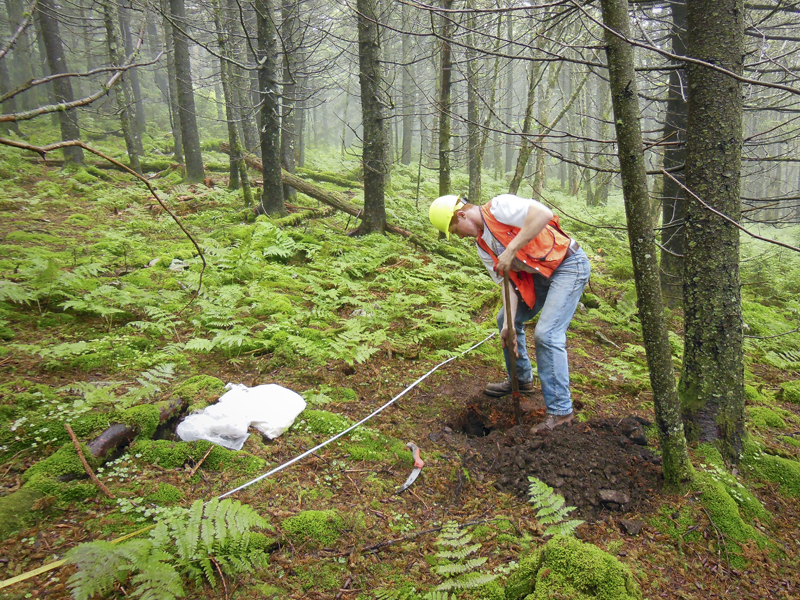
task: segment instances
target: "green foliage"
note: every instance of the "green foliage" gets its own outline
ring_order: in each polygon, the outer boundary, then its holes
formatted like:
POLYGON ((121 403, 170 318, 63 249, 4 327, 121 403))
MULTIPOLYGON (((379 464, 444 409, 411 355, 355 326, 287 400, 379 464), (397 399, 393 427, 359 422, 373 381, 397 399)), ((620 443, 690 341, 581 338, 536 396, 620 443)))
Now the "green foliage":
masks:
POLYGON ((782 417, 773 409, 763 406, 748 406, 746 410, 751 426, 762 429, 770 428, 785 429, 787 424, 782 417))
MULTIPOLYGON (((440 592, 454 590, 473 589, 484 585, 494 580, 498 576, 479 572, 480 568, 484 565, 487 559, 483 557, 469 558, 480 549, 481 543, 470 543, 473 536, 460 528, 456 521, 448 521, 444 525, 436 543, 439 548, 435 556, 435 565, 431 569, 446 580, 437 586, 435 591, 440 592)), ((430 595, 425 598, 443 597, 430 595)))
POLYGON ((780 400, 794 404, 800 404, 800 380, 795 380, 781 383, 781 389, 779 393, 779 398, 780 400))
POLYGON ((331 545, 340 537, 344 527, 344 519, 334 510, 307 510, 299 513, 282 521, 281 528, 286 535, 297 542, 312 540, 323 546, 331 545))
POLYGON ((800 497, 800 461, 767 454, 762 444, 750 437, 745 441, 745 451, 743 459, 743 463, 759 478, 779 484, 781 493, 791 497, 800 497))
POLYGON ((585 521, 579 520, 568 520, 567 516, 577 508, 565 506, 565 499, 539 479, 531 476, 527 478, 530 483, 528 492, 530 497, 529 501, 537 511, 536 516, 540 523, 547 526, 545 530, 545 536, 555 535, 568 536, 574 534, 574 530, 585 521))
POLYGON ((152 600, 171 600, 185 595, 182 580, 189 579, 199 586, 204 580, 216 588, 218 575, 233 575, 266 566, 268 558, 263 548, 263 538, 252 529, 268 527, 266 521, 252 509, 234 500, 227 499, 220 501, 215 499, 204 505, 201 500, 196 501, 185 515, 172 515, 158 523, 148 539, 133 539, 116 544, 102 541, 81 544, 68 552, 64 560, 78 567, 78 571, 70 577, 68 584, 75 600, 87 600, 97 594, 107 595, 121 585, 129 586, 134 596, 152 600))
POLYGON ((179 502, 183 499, 183 494, 180 489, 168 483, 161 482, 158 486, 157 490, 147 496, 147 500, 160 505, 169 504, 173 504, 179 502))

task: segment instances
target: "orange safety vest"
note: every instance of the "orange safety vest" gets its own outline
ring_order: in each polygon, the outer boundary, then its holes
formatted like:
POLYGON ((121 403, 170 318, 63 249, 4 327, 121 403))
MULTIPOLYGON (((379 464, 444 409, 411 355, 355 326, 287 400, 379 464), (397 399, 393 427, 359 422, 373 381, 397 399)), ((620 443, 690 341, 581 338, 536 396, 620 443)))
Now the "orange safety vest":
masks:
MULTIPOLYGON (((542 231, 531 241, 517 252, 516 258, 533 269, 548 279, 564 259, 572 240, 560 229, 558 215, 554 216, 542 231)), ((491 233, 506 248, 519 232, 520 228, 502 223, 493 216, 490 209, 491 201, 481 206, 481 213, 485 224, 491 233)), ((525 303, 532 309, 535 303, 535 295, 533 274, 526 271, 509 271, 509 277, 516 287, 525 303)), ((479 236, 476 244, 490 255, 496 268, 498 260, 486 242, 479 236)))

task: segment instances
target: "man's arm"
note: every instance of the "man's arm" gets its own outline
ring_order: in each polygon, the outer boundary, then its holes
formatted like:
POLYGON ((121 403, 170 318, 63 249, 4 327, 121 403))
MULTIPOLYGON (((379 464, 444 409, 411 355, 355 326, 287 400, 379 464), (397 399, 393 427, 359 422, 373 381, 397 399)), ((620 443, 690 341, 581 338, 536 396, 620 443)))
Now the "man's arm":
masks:
POLYGON ((505 250, 498 258, 498 262, 496 268, 499 273, 510 269, 514 258, 519 250, 538 235, 546 226, 553 217, 552 211, 538 201, 531 200, 531 204, 528 210, 524 223, 516 237, 509 243, 505 250))

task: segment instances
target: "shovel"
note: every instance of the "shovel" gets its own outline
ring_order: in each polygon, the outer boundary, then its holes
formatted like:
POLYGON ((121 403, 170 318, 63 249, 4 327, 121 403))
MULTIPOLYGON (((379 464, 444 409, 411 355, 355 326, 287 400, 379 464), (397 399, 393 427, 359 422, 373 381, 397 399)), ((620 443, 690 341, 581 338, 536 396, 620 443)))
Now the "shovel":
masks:
MULTIPOLYGON (((509 364, 510 368, 510 375, 512 386, 512 396, 514 404, 515 417, 517 425, 522 425, 522 414, 520 402, 520 396, 516 362, 516 348, 509 348, 510 356, 509 364)), ((514 326, 514 318, 511 314, 510 297, 510 286, 508 272, 503 272, 505 296, 506 297, 505 308, 505 322, 509 332, 514 326)))

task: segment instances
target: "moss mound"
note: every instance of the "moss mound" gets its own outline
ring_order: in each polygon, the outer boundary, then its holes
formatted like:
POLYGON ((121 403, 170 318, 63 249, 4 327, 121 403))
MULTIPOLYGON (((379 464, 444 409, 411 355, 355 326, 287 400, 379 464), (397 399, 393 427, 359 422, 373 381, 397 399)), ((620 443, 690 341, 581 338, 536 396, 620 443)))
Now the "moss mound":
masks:
POLYGON ((222 470, 230 469, 245 474, 252 474, 261 470, 265 464, 264 460, 244 452, 234 452, 206 441, 188 442, 174 442, 167 440, 151 440, 146 439, 136 441, 131 447, 131 454, 147 463, 156 464, 168 469, 174 469, 182 466, 191 460, 198 463, 208 450, 212 448, 203 464, 203 468, 222 470))
POLYGON ((582 600, 640 600, 642 596, 637 584, 627 567, 616 558, 597 547, 569 537, 555 537, 539 550, 522 560, 518 568, 509 578, 506 588, 505 600, 549 600, 555 598, 582 600))
POLYGON ((157 490, 147 496, 145 500, 161 505, 174 504, 181 501, 183 498, 183 493, 176 487, 167 483, 159 483, 157 490))
MULTIPOLYGON (((28 482, 35 478, 47 477, 52 479, 85 476, 85 470, 71 442, 63 446, 49 457, 38 462, 25 471, 22 476, 22 482, 28 482)), ((87 446, 82 444, 81 449, 88 463, 95 469, 99 465, 99 461, 92 456, 87 446)))
POLYGON ((780 492, 786 495, 794 497, 800 496, 800 462, 782 457, 766 454, 763 450, 763 446, 751 438, 748 438, 745 443, 745 450, 742 463, 747 467, 759 478, 780 484, 780 492))
POLYGON ((201 410, 206 406, 219 398, 225 391, 225 384, 219 379, 215 377, 206 375, 199 375, 192 377, 177 385, 173 393, 178 396, 186 400, 189 406, 189 412, 201 410))
POLYGON ((778 394, 780 400, 794 404, 800 404, 800 380, 794 380, 796 381, 785 382, 781 384, 781 388, 778 394))
POLYGON ((334 510, 308 510, 288 518, 281 523, 281 528, 287 536, 297 543, 309 540, 313 540, 324 546, 332 544, 339 538, 344 527, 344 519, 334 510))
POLYGON ((751 425, 757 428, 764 429, 770 427, 780 429, 786 429, 786 423, 782 417, 774 410, 764 406, 752 406, 747 408, 747 414, 751 425))

